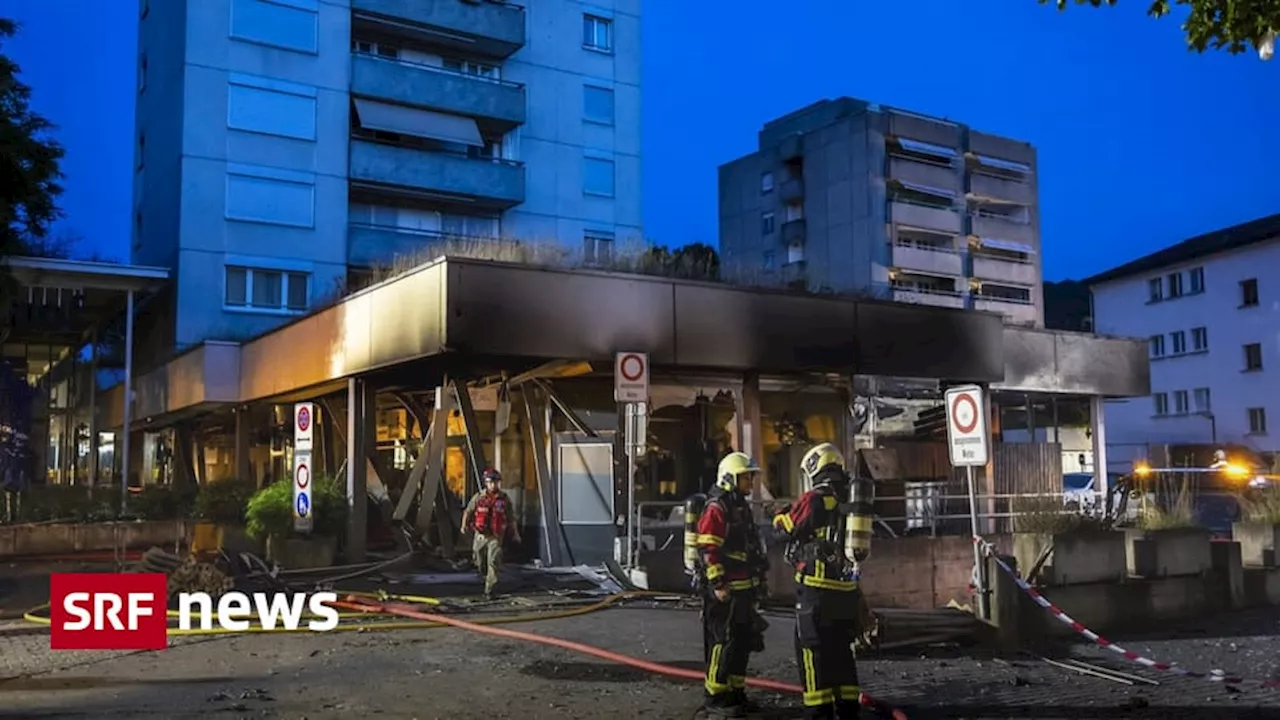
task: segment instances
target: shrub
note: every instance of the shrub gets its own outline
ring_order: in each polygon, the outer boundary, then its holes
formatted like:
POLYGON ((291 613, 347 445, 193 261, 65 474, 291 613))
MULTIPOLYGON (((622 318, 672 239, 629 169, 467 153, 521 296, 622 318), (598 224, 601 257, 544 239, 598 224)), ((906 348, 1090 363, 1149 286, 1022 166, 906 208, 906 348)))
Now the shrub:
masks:
POLYGON ((1280 525, 1280 485, 1271 484, 1261 490, 1244 495, 1239 500, 1241 512, 1241 521, 1273 525, 1280 525))
POLYGON ((1081 512, 1078 508, 1074 510, 1065 506, 1062 500, 1056 497, 1023 497, 1014 499, 1012 503, 1014 532, 1049 536, 1072 532, 1099 529, 1103 527, 1101 520, 1081 512))
POLYGON ((197 518, 222 525, 243 525, 245 521, 245 512, 249 499, 257 490, 255 483, 251 480, 225 479, 220 481, 208 482, 201 486, 196 497, 195 512, 197 518))
POLYGON ((195 505, 199 489, 192 486, 177 487, 160 485, 147 486, 139 493, 131 498, 129 507, 136 518, 147 520, 166 520, 190 517, 195 511, 195 505))
POLYGON ((1143 509, 1138 518, 1138 527, 1145 530, 1160 530, 1190 528, 1199 526, 1195 505, 1195 496, 1190 477, 1185 473, 1180 477, 1161 478, 1154 485, 1155 502, 1143 509))
MULTIPOLYGON (((291 478, 276 482, 255 493, 248 501, 246 511, 246 531, 253 539, 263 539, 270 536, 287 536, 293 532, 293 487, 291 478)), ((341 536, 344 529, 347 515, 347 505, 344 481, 340 478, 322 476, 313 479, 312 494, 314 525, 313 532, 317 535, 341 536)))

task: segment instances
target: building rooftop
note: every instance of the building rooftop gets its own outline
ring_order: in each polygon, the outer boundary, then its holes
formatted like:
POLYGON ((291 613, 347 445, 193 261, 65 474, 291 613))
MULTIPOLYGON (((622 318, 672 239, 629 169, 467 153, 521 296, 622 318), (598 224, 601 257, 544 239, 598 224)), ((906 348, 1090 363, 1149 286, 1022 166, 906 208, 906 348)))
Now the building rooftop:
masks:
POLYGON ((1092 286, 1189 262, 1212 255, 1280 238, 1280 213, 1194 237, 1083 280, 1084 285, 1092 286))

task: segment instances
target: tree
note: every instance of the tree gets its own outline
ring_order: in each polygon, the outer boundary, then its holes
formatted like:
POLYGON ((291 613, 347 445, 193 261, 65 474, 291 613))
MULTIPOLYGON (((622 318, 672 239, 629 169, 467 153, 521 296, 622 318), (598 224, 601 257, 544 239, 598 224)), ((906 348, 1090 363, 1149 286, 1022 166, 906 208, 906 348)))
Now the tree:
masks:
MULTIPOLYGON (((1188 6, 1191 12, 1182 27, 1189 47, 1197 52, 1203 52, 1207 49, 1225 49, 1232 54, 1238 54, 1252 47, 1257 49, 1264 60, 1269 60, 1273 52, 1276 33, 1280 28, 1280 0, 1153 0, 1148 9, 1148 14, 1155 18, 1161 18, 1171 13, 1173 6, 1188 6)), ((1087 4, 1095 7, 1116 5, 1117 0, 1075 0, 1075 4, 1087 4)), ((1042 4, 1055 2, 1059 10, 1065 10, 1071 0, 1038 0, 1042 4)))
MULTIPOLYGON (((0 179, 0 247, 0 260, 8 256, 26 253, 47 236, 51 225, 60 215, 56 201, 61 192, 59 163, 63 155, 63 148, 47 135, 53 128, 52 124, 30 109, 30 88, 19 80, 20 67, 3 53, 3 42, 17 33, 17 25, 11 20, 0 18, 0 179)), ((6 274, 0 277, 0 307, 6 307, 13 292, 12 278, 6 274)))

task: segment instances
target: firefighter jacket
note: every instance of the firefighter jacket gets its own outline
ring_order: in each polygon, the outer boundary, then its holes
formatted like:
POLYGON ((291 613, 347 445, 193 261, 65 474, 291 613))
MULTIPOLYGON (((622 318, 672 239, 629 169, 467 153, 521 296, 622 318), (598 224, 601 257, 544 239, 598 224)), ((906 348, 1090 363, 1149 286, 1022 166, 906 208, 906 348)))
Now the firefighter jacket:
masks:
POLYGON ((480 491, 472 500, 467 509, 469 515, 473 517, 472 528, 475 532, 490 537, 501 539, 505 538, 508 529, 514 522, 514 510, 509 497, 504 492, 490 493, 486 491, 480 491))
POLYGON ((785 559, 795 568, 795 582, 814 588, 841 591, 852 591, 858 588, 854 565, 846 559, 844 552, 844 519, 837 487, 845 486, 848 480, 842 471, 832 469, 820 474, 813 489, 803 495, 796 503, 774 517, 774 528, 790 537, 785 559))
POLYGON ((738 493, 727 493, 717 489, 712 492, 697 524, 697 543, 700 569, 708 585, 714 588, 726 588, 730 590, 748 590, 759 586, 765 567, 765 559, 749 504, 738 493))

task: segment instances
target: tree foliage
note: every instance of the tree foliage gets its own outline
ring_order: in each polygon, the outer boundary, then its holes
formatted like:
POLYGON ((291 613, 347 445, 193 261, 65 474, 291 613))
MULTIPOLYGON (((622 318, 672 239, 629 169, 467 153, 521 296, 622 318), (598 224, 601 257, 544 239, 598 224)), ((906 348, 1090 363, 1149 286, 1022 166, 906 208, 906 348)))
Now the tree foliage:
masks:
MULTIPOLYGON (((1197 52, 1203 52, 1207 49, 1224 49, 1234 55, 1260 46, 1269 35, 1280 29, 1280 0, 1153 0, 1148 7, 1148 16, 1162 18, 1170 14, 1175 6, 1187 6, 1190 13, 1182 26, 1188 45, 1197 52)), ((1074 0, 1075 4, 1099 7, 1103 5, 1114 6, 1118 0, 1074 0)), ((1060 10, 1065 10, 1072 0, 1038 0, 1042 5, 1053 1, 1060 10)))
POLYGON ((18 254, 47 236, 52 222, 60 215, 56 201, 61 192, 59 163, 63 155, 63 148, 48 135, 53 128, 51 123, 30 109, 30 88, 19 80, 20 67, 3 52, 3 41, 16 35, 17 25, 12 21, 0 17, 0 177, 4 178, 0 185, 0 255, 18 254))

